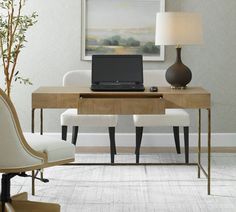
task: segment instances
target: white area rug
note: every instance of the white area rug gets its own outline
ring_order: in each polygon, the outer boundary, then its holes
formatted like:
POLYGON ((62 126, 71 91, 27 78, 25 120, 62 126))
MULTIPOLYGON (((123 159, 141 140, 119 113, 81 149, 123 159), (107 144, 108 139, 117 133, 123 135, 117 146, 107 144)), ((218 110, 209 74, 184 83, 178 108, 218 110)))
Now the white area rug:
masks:
MULTIPOLYGON (((212 196, 207 196, 206 178, 202 175, 201 179, 197 179, 197 167, 193 166, 78 166, 61 166, 45 169, 44 176, 51 181, 48 183, 36 182, 36 196, 28 196, 32 200, 59 203, 63 212, 148 212, 157 211, 155 212, 169 211, 182 212, 201 211, 205 212, 209 211, 236 212, 236 154, 213 154, 212 161, 212 196)), ((157 155, 140 155, 140 162, 171 162, 175 161, 184 162, 184 155, 168 154, 159 154, 157 155)), ((12 194, 26 191, 31 195, 31 179, 17 177, 12 180, 12 194)), ((78 154, 76 157, 76 162, 110 162, 110 154, 78 154)), ((133 155, 116 155, 116 162, 135 162, 135 156, 133 155)), ((194 162, 196 155, 192 154, 190 162, 194 162)), ((206 164, 206 155, 203 155, 203 164, 206 164)))

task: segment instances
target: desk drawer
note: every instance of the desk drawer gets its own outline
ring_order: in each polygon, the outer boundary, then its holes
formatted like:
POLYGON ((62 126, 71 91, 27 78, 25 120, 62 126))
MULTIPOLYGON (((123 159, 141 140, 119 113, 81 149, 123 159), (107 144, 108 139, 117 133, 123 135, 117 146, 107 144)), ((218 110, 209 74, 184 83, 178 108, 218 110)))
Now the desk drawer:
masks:
POLYGON ((79 101, 78 105, 80 114, 118 114, 122 115, 141 114, 164 114, 165 112, 165 102, 163 98, 80 98, 79 101))

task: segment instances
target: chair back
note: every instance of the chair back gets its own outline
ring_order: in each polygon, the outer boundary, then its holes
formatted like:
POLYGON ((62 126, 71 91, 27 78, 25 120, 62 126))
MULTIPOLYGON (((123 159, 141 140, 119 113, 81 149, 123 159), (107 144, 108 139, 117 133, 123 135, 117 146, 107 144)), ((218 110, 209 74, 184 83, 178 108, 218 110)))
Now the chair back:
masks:
POLYGON ((63 78, 63 86, 74 86, 87 87, 91 85, 91 70, 74 70, 76 71, 71 71, 66 73, 63 78))
POLYGON ((34 153, 38 153, 32 150, 25 140, 20 125, 16 112, 12 103, 5 93, 0 89, 0 172, 5 173, 9 170, 24 168, 31 166, 36 166, 42 164, 42 158, 37 157, 34 153))
POLYGON ((164 70, 144 70, 144 85, 149 87, 152 86, 159 86, 157 87, 164 86, 169 86, 168 82, 166 80, 165 75, 166 71, 164 70))

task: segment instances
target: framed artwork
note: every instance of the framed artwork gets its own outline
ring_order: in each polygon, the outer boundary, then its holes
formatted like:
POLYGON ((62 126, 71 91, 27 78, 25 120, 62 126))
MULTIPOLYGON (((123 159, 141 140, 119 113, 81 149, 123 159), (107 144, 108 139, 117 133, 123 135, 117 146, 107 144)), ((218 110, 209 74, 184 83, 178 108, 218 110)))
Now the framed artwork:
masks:
POLYGON ((165 0, 82 0, 82 54, 82 60, 91 60, 91 56, 95 54, 142 54, 144 61, 164 61, 164 46, 155 46, 155 36, 156 12, 165 12, 165 0))

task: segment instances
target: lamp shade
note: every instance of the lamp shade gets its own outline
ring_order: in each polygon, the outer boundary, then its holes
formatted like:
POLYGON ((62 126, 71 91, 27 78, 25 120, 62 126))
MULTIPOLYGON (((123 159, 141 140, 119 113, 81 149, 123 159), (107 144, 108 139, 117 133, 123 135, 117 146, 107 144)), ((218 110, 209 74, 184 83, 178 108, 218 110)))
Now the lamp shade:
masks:
POLYGON ((202 22, 201 17, 200 15, 196 13, 180 12, 165 12, 163 13, 157 13, 156 20, 156 35, 155 44, 158 45, 184 45, 201 44, 203 39, 202 26, 202 22))

